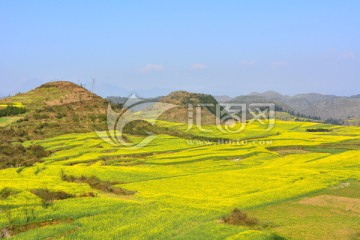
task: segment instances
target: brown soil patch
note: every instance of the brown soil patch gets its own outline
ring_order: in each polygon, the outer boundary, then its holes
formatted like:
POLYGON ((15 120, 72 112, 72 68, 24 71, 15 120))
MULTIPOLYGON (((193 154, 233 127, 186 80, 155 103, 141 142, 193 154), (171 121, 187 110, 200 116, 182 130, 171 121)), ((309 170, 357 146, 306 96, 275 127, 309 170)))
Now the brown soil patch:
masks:
POLYGON ((322 195, 314 197, 304 199, 298 202, 301 204, 315 206, 332 208, 336 210, 339 210, 346 211, 354 213, 359 213, 360 215, 360 199, 355 198, 343 197, 328 195, 322 195))

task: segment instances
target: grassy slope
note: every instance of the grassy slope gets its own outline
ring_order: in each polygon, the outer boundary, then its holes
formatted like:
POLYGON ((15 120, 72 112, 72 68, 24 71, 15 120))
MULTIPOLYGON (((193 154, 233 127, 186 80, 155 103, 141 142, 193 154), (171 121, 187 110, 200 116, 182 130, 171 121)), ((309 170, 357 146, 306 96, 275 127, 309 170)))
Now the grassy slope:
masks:
MULTIPOLYGON (((300 199, 312 197, 316 195, 338 195, 353 199, 360 199, 355 193, 360 189, 355 180, 360 180, 359 147, 360 128, 325 126, 313 123, 285 122, 278 122, 275 128, 264 135, 264 126, 257 124, 249 125, 244 132, 226 137, 236 139, 249 139, 238 144, 228 144, 220 145, 184 139, 166 135, 160 135, 145 148, 132 151, 105 143, 93 133, 77 134, 68 134, 35 142, 54 152, 45 162, 32 167, 1 170, 0 189, 7 187, 13 189, 14 193, 6 199, 1 199, 0 228, 9 226, 9 207, 13 224, 21 225, 26 223, 26 212, 34 208, 35 218, 30 222, 41 222, 51 219, 59 219, 58 224, 50 224, 18 234, 16 238, 23 239, 53 237, 65 237, 71 239, 110 239, 114 238, 161 239, 177 238, 182 239, 271 239, 271 231, 287 238, 302 239, 330 239, 335 236, 339 239, 349 239, 360 231, 359 212, 351 212, 335 209, 330 205, 325 207, 299 204, 300 199), (64 182, 60 179, 61 171, 74 176, 96 176, 103 180, 119 182, 120 187, 138 192, 133 196, 120 196, 91 189, 88 184, 64 182), (29 191, 38 188, 47 188, 57 191, 61 190, 79 196, 83 193, 94 191, 98 194, 96 198, 86 197, 56 201, 51 207, 43 208, 40 199, 29 191), (220 218, 230 212, 234 207, 245 209, 254 217, 259 219, 260 225, 255 229, 227 225, 219 222, 220 218), (327 133, 306 133, 308 127, 331 127, 334 131, 327 133), (341 182, 348 182, 353 179, 343 190, 330 190, 341 182), (300 153, 293 148, 299 146, 306 146, 307 150, 300 153), (286 153, 282 152, 285 147, 289 149, 286 153), (279 151, 275 147, 282 147, 279 151)), ((185 131, 186 125, 159 121, 159 125, 176 128, 180 131, 185 131)), ((214 131, 204 135, 217 137, 225 136, 213 127, 207 126, 214 131)), ((198 135, 205 134, 192 128, 191 134, 198 135)), ((129 136, 131 140, 138 141, 139 137, 129 136)))

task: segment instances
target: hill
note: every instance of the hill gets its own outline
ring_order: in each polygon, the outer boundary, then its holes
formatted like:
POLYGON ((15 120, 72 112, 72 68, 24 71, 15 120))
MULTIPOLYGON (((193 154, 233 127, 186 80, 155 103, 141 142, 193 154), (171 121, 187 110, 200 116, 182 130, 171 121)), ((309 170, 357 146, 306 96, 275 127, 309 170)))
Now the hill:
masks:
MULTIPOLYGON (((33 90, 26 93, 21 93, 11 97, 5 98, 0 100, 0 105, 11 105, 15 103, 19 104, 26 109, 25 113, 15 116, 19 119, 10 122, 6 127, 0 128, 2 147, 0 158, 0 167, 19 166, 26 163, 31 165, 37 158, 32 154, 30 150, 24 148, 19 144, 13 144, 17 142, 19 143, 27 140, 42 139, 68 133, 74 133, 87 132, 96 130, 104 130, 106 126, 106 118, 107 102, 100 97, 73 83, 64 81, 46 83, 33 90), (25 159, 33 159, 31 162, 25 159)), ((40 157, 45 153, 42 153, 40 157)))
POLYGON ((162 102, 177 105, 177 107, 169 110, 161 115, 160 119, 168 121, 177 122, 182 122, 187 123, 189 115, 189 105, 193 105, 194 120, 197 115, 196 110, 196 106, 200 106, 202 104, 209 104, 209 106, 205 106, 201 107, 201 122, 204 124, 214 124, 216 121, 216 106, 218 103, 214 97, 206 94, 192 93, 184 91, 175 91, 164 97, 159 100, 162 102))
POLYGON ((26 93, 21 93, 11 97, 0 100, 0 104, 11 104, 15 102, 22 104, 27 110, 22 119, 17 122, 16 129, 26 131, 25 135, 29 135, 32 138, 40 138, 58 135, 60 134, 74 132, 84 132, 98 128, 103 129, 105 126, 106 117, 107 101, 76 84, 64 81, 58 81, 44 84, 37 88, 26 93))
POLYGON ((253 96, 259 96, 263 97, 267 99, 271 99, 279 101, 283 101, 285 99, 289 97, 285 95, 283 95, 274 91, 267 91, 262 93, 254 92, 253 92, 248 95, 253 96))

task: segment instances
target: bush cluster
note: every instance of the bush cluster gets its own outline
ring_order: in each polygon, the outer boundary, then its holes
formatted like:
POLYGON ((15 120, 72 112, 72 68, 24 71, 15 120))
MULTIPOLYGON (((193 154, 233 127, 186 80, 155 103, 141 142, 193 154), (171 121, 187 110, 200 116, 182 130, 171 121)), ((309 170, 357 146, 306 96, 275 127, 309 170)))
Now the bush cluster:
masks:
POLYGON ((0 109, 0 117, 9 116, 13 116, 25 113, 26 111, 26 109, 22 107, 17 107, 10 105, 8 105, 8 106, 2 109, 0 109))
POLYGON ((331 130, 330 129, 320 128, 312 128, 310 129, 306 129, 307 132, 330 132, 331 130))
POLYGON ((223 221, 228 224, 235 225, 239 225, 252 226, 258 224, 258 220, 254 218, 249 217, 247 214, 248 213, 243 212, 236 208, 231 212, 231 214, 223 218, 223 221))

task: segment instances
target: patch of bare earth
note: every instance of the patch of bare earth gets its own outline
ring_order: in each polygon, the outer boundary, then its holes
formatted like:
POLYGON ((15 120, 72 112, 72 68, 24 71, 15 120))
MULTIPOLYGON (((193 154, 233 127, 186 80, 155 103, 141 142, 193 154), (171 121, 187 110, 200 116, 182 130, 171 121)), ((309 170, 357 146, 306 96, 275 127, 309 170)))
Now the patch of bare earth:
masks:
POLYGON ((360 199, 354 198, 336 196, 328 195, 322 195, 313 197, 309 198, 306 198, 298 202, 301 204, 314 206, 331 208, 335 210, 340 210, 355 213, 360 214, 360 199))

